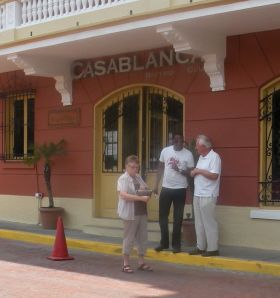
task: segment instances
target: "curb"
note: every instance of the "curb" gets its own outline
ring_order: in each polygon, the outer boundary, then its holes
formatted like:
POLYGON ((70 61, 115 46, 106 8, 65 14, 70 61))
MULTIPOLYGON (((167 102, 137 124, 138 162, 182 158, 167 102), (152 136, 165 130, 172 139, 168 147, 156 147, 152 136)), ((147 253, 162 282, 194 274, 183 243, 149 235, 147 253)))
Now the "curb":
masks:
MULTIPOLYGON (((215 268, 227 270, 265 274, 276 276, 280 276, 280 263, 275 263, 260 261, 240 259, 234 258, 212 257, 207 258, 199 256, 192 256, 186 253, 174 254, 170 252, 163 252, 157 253, 152 249, 148 249, 146 257, 149 259, 163 262, 193 266, 198 266, 202 267, 215 268)), ((67 244, 69 248, 91 251, 100 253, 120 256, 122 253, 121 245, 101 242, 68 238, 67 240, 67 244)), ((0 238, 38 244, 53 245, 55 238, 54 236, 45 235, 27 232, 0 229, 0 238)))

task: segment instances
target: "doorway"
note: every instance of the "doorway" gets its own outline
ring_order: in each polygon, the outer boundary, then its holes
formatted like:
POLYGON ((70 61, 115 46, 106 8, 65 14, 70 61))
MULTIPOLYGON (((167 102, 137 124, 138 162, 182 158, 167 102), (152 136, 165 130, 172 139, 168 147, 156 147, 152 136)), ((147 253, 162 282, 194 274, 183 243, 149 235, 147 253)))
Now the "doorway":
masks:
MULTIPOLYGON (((183 133, 184 127, 184 101, 183 97, 175 93, 165 89, 151 86, 138 86, 121 90, 106 98, 95 107, 95 144, 94 148, 95 152, 94 177, 95 211, 95 216, 113 218, 117 217, 117 198, 116 185, 118 177, 124 172, 125 164, 125 158, 130 155, 137 155, 140 160, 140 168, 141 174, 148 185, 152 188, 155 180, 158 160, 162 148, 171 143, 173 132, 183 133)), ((148 211, 150 220, 156 220, 158 216, 158 200, 153 199, 149 202, 148 211)))

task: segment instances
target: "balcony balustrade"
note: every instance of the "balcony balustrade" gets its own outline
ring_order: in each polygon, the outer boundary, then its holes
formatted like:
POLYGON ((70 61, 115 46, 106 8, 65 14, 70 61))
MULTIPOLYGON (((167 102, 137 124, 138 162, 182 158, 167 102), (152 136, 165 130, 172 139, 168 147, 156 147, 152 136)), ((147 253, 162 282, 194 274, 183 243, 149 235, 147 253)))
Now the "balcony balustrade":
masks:
POLYGON ((22 0, 22 25, 23 25, 49 20, 56 18, 68 16, 84 12, 91 11, 104 8, 108 8, 126 3, 136 1, 134 0, 22 0))
POLYGON ((20 26, 32 25, 43 22, 86 12, 109 8, 132 2, 136 2, 141 0, 21 0, 21 2, 15 1, 8 2, 0 5, 0 31, 2 30, 14 28, 20 26))
MULTIPOLYGON (((157 4, 161 7, 163 3, 167 3, 166 6, 172 8, 173 6, 194 4, 200 2, 206 3, 206 0, 174 0, 166 1, 161 3, 161 0, 150 0, 149 2, 145 0, 13 0, 0 0, 0 31, 14 28, 27 26, 61 18, 80 14, 114 7, 129 3, 142 1, 144 7, 156 9, 157 4)), ((213 0, 208 1, 213 3, 213 0)))
POLYGON ((0 30, 2 30, 6 28, 6 5, 4 4, 1 5, 0 3, 0 30))

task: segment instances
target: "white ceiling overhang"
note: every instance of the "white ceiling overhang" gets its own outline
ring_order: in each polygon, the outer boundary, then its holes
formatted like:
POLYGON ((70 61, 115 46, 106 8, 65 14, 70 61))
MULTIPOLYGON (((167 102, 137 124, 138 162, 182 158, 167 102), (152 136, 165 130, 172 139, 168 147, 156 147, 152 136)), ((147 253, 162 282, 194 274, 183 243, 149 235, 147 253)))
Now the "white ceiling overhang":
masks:
POLYGON ((56 78, 57 88, 62 95, 63 105, 69 105, 72 101, 70 66, 73 61, 82 59, 102 57, 168 46, 172 45, 177 52, 183 52, 202 57, 204 61, 204 69, 209 76, 212 91, 224 90, 224 61, 226 50, 226 36, 236 35, 276 29, 280 29, 280 0, 248 0, 207 8, 198 9, 189 11, 176 12, 161 16, 148 17, 144 19, 113 25, 46 39, 0 49, 0 69, 1 73, 23 68, 26 74, 33 75, 50 76, 56 78), (48 67, 55 64, 55 67, 48 67))

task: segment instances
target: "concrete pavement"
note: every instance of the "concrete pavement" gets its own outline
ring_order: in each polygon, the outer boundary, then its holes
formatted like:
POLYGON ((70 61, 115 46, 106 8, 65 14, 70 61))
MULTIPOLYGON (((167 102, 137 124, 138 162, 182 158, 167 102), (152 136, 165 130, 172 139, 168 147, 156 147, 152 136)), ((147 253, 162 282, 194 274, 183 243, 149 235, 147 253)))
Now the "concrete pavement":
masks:
MULTIPOLYGON (((121 273, 121 257, 105 254, 74 249, 70 249, 70 254, 76 258, 72 261, 56 262, 45 259, 51 253, 51 248, 45 245, 21 242, 13 240, 0 239, 0 265, 1 269, 0 280, 0 298, 31 298, 35 297, 46 298, 55 298, 59 297, 68 298, 136 298, 144 297, 193 298, 261 298, 265 297, 278 298, 280 289, 280 278, 274 276, 211 269, 207 268, 184 266, 172 263, 170 264, 149 260, 149 264, 153 266, 154 272, 136 272, 132 274, 121 273)), ((137 264, 134 258, 130 264, 135 268, 137 264)))
MULTIPOLYGON (((186 253, 174 254, 167 252, 156 253, 152 248, 148 250, 147 259, 171 263, 212 268, 216 268, 241 271, 246 272, 252 272, 280 276, 280 253, 277 251, 262 250, 236 247, 221 247, 221 257, 204 258, 200 256, 191 256, 186 253)), ((41 226, 20 224, 0 221, 0 238, 19 240, 26 242, 41 244, 53 245, 55 231, 42 229, 41 226)), ((88 235, 78 231, 66 230, 67 242, 69 248, 74 248, 114 255, 121 255, 121 242, 119 239, 88 235)), ((149 247, 154 247, 157 243, 149 243, 149 247)), ((187 253, 189 248, 184 248, 187 253)))

